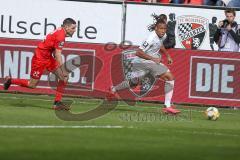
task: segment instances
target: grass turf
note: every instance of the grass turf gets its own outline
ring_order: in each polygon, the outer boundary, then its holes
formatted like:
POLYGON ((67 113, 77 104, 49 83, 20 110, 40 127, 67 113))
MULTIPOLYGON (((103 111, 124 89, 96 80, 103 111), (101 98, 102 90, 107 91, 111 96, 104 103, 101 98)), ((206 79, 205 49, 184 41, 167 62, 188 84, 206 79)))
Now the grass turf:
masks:
MULTIPOLYGON (((0 156, 2 160, 13 159, 23 160, 30 159, 40 160, 65 159, 140 159, 204 159, 215 160, 226 159, 237 159, 240 155, 240 110, 220 109, 220 119, 216 121, 208 121, 203 115, 204 107, 194 107, 190 109, 180 106, 178 106, 182 112, 179 117, 166 116, 161 114, 161 105, 148 103, 139 102, 134 106, 130 106, 120 102, 114 111, 90 121, 64 121, 58 118, 53 110, 51 110, 52 101, 52 97, 37 95, 27 95, 0 93, 0 156), (19 126, 53 126, 72 127, 77 126, 81 128, 4 128, 4 127, 19 126), (114 128, 106 128, 110 126, 114 128)), ((81 112, 85 112, 97 107, 103 100, 91 99, 69 98, 74 101, 72 108, 72 112, 76 114, 81 112)))

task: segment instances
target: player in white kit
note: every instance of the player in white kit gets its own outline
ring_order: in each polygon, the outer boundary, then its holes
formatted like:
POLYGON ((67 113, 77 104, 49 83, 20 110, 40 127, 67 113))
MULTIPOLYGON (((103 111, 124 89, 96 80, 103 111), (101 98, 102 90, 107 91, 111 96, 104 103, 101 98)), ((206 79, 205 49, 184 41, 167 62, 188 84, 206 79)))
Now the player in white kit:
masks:
POLYGON ((165 93, 165 100, 164 105, 163 112, 175 114, 181 112, 172 106, 171 105, 171 101, 173 93, 174 81, 174 77, 167 67, 162 63, 161 54, 165 54, 167 56, 168 64, 170 64, 173 62, 170 56, 163 45, 163 41, 166 39, 166 35, 167 25, 165 21, 161 19, 155 19, 156 22, 152 25, 150 27, 151 34, 148 37, 143 43, 136 51, 136 58, 133 59, 132 63, 133 63, 131 79, 125 80, 119 84, 115 86, 111 87, 111 94, 115 94, 117 91, 131 87, 136 86, 144 76, 148 73, 152 74, 155 78, 160 78, 165 81, 165 87, 164 85, 165 93))

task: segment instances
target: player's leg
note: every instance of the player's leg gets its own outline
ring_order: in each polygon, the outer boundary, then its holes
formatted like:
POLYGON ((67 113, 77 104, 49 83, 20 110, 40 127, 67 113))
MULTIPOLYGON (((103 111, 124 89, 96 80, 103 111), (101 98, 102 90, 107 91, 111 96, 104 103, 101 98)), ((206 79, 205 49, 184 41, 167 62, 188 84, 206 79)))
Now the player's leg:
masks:
POLYGON ((174 88, 174 77, 170 71, 168 72, 167 72, 161 75, 160 78, 164 80, 165 82, 164 86, 165 98, 164 104, 166 108, 163 109, 163 111, 165 111, 169 113, 175 113, 173 114, 180 113, 180 111, 176 109, 172 106, 171 101, 173 96, 174 88))
POLYGON ((57 88, 56 90, 55 97, 53 105, 52 109, 53 108, 55 110, 60 110, 64 109, 65 110, 69 110, 70 108, 71 107, 63 103, 62 102, 62 96, 64 92, 64 90, 67 84, 68 78, 68 74, 64 68, 63 69, 64 65, 60 66, 59 66, 57 61, 56 60, 52 58, 51 61, 51 62, 47 67, 47 69, 51 72, 55 74, 58 80, 57 88))
POLYGON ((53 103, 57 103, 62 101, 62 95, 67 84, 68 80, 68 76, 64 75, 61 68, 60 67, 58 68, 54 71, 55 76, 56 75, 58 79, 57 90, 56 88, 55 102, 53 103))
POLYGON ((163 80, 164 80, 165 84, 164 85, 165 97, 165 101, 164 103, 166 107, 171 107, 171 100, 173 95, 174 85, 174 78, 172 74, 170 73, 172 72, 167 72, 163 74, 159 77, 163 80))
POLYGON ((111 89, 112 92, 115 92, 125 89, 137 86, 142 79, 148 72, 147 68, 146 70, 145 64, 141 63, 136 63, 134 64, 133 64, 132 68, 132 72, 130 74, 130 78, 123 81, 119 84, 115 86, 114 85, 111 89))
POLYGON ((106 96, 107 100, 112 101, 110 100, 115 100, 117 96, 117 94, 116 96, 117 91, 123 90, 129 88, 136 87, 139 83, 141 81, 140 79, 142 78, 137 77, 135 78, 130 78, 132 79, 122 81, 122 82, 115 86, 112 86, 109 90, 109 91, 106 96))
POLYGON ((32 88, 32 89, 36 88, 37 85, 41 76, 45 69, 45 64, 36 58, 36 56, 35 55, 32 59, 31 66, 30 80, 25 79, 13 78, 12 78, 8 76, 4 79, 6 79, 4 85, 4 90, 8 90, 11 85, 16 85, 28 88, 32 88))
POLYGON ((31 78, 30 80, 22 79, 18 79, 7 77, 5 78, 6 80, 4 84, 4 90, 8 90, 9 88, 12 84, 15 85, 21 86, 24 87, 33 89, 36 88, 37 85, 39 81, 40 80, 31 78))
POLYGON ((165 82, 164 87, 165 99, 164 104, 165 108, 163 109, 164 113, 165 111, 169 113, 177 113, 181 112, 173 108, 171 104, 172 95, 173 97, 174 83, 174 77, 167 67, 163 64, 151 64, 153 65, 149 65, 149 69, 151 74, 153 74, 153 76, 157 78, 161 78, 165 82))
POLYGON ((137 77, 135 78, 130 78, 132 79, 122 81, 122 82, 115 86, 112 86, 111 89, 112 92, 116 92, 122 90, 133 87, 138 85, 139 81, 139 78, 137 77))
POLYGON ((164 105, 167 107, 171 107, 171 99, 173 94, 174 82, 174 78, 173 76, 167 67, 163 64, 153 64, 149 65, 150 74, 151 73, 152 73, 154 77, 159 78, 161 78, 165 83, 164 88, 165 96, 165 100, 164 105))
POLYGON ((136 87, 142 80, 147 73, 149 73, 146 66, 145 65, 147 64, 141 63, 132 63, 132 66, 130 74, 128 79, 126 79, 119 84, 111 87, 109 92, 106 97, 109 100, 113 100, 117 98, 116 92, 122 90, 129 88, 136 87))
POLYGON ((6 78, 5 76, 4 89, 4 90, 8 90, 12 84, 24 87, 28 87, 29 81, 25 79, 14 79, 8 76, 6 78))

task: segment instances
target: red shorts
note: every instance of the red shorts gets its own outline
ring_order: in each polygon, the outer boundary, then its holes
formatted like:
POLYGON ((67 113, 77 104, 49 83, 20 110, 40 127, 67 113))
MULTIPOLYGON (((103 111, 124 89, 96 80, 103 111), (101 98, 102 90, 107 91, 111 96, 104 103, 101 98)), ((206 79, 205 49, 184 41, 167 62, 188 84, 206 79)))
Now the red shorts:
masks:
POLYGON ((53 72, 59 67, 59 63, 51 56, 50 57, 46 59, 47 58, 42 58, 39 56, 37 56, 37 52, 36 50, 36 54, 33 56, 31 64, 31 72, 30 74, 31 78, 36 79, 40 79, 42 75, 44 72, 44 71, 48 70, 49 72, 53 72))

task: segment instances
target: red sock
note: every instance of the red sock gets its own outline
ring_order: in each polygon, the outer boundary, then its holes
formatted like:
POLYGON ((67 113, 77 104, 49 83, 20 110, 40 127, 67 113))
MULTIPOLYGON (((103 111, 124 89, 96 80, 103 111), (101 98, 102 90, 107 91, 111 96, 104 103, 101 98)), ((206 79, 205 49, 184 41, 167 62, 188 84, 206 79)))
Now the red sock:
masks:
POLYGON ((11 83, 17 85, 24 87, 28 87, 28 80, 24 79, 11 79, 11 83))
POLYGON ((65 82, 60 80, 58 83, 58 84, 55 97, 55 101, 61 101, 62 100, 62 96, 64 89, 66 85, 66 83, 65 82))

